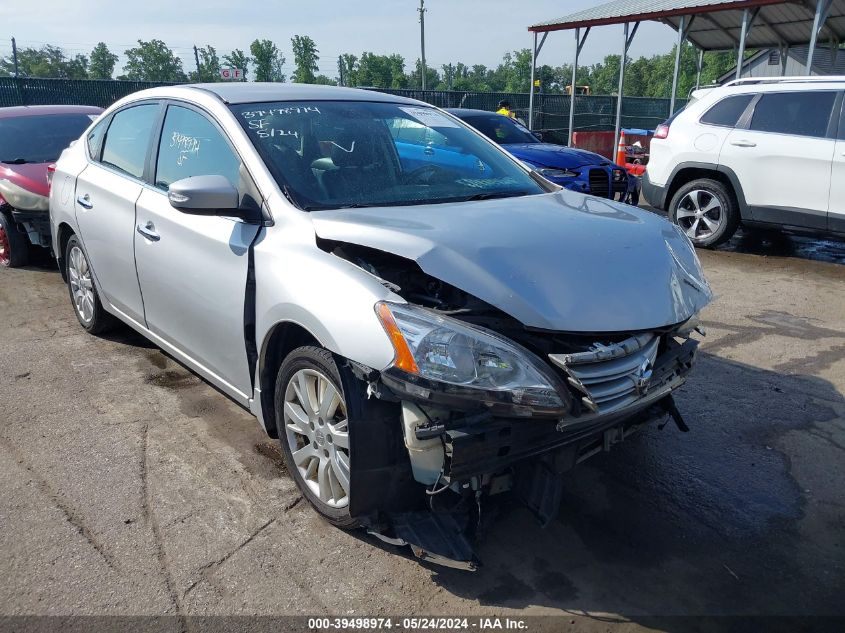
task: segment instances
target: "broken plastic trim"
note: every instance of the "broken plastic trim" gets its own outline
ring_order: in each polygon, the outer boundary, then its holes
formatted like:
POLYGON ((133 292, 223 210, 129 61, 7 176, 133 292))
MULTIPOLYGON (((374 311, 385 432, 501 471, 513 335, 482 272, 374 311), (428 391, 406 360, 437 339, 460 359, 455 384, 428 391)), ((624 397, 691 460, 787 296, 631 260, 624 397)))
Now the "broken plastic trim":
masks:
POLYGON ((495 416, 510 417, 562 418, 569 415, 571 408, 571 393, 558 379, 554 386, 564 405, 563 407, 547 408, 521 403, 519 391, 491 391, 475 388, 469 388, 430 380, 391 367, 381 372, 381 379, 385 386, 402 399, 437 407, 466 412, 478 412, 487 409, 495 416))

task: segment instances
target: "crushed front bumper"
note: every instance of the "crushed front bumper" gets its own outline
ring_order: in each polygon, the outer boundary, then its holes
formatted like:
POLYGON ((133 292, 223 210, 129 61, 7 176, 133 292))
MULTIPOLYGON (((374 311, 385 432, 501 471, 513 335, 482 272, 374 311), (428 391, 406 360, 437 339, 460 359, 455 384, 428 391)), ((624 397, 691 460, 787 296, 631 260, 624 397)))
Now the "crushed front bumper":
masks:
POLYGON ((448 421, 432 421, 431 425, 417 428, 418 439, 442 437, 446 452, 443 481, 459 481, 500 471, 518 462, 537 455, 567 447, 572 466, 602 449, 606 430, 612 429, 624 430, 664 418, 668 411, 665 399, 684 383, 693 363, 698 344, 694 339, 688 339, 681 343, 676 343, 656 358, 647 391, 625 406, 608 412, 583 410, 580 415, 562 415, 558 412, 546 410, 531 411, 522 405, 506 402, 487 402, 481 406, 462 392, 435 390, 432 385, 421 386, 418 380, 403 381, 397 373, 383 375, 384 384, 401 400, 409 400, 422 407, 451 407, 454 416, 448 421))

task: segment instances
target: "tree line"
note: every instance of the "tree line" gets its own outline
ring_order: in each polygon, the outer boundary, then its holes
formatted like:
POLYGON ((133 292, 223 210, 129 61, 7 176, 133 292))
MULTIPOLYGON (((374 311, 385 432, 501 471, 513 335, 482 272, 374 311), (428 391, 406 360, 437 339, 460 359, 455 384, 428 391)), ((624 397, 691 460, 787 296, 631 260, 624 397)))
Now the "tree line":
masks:
MULTIPOLYGON (((267 39, 255 39, 247 51, 236 49, 221 57, 212 45, 196 47, 194 69, 186 70, 180 57, 161 40, 138 41, 137 45, 124 51, 126 62, 116 79, 167 82, 220 81, 220 68, 239 68, 245 70, 245 80, 306 83, 389 89, 420 88, 423 69, 418 58, 407 72, 405 58, 398 54, 386 55, 363 51, 360 56, 346 52, 337 59, 337 72, 333 78, 319 72, 320 53, 313 39, 306 35, 296 35, 290 40, 293 62, 291 76, 286 75, 286 58, 276 43, 267 39)), ((426 84, 430 89, 483 92, 528 92, 530 84, 531 52, 526 48, 505 53, 500 63, 494 68, 479 64, 471 65, 457 62, 426 69, 426 84)), ((68 57, 60 46, 45 45, 40 48, 23 48, 18 53, 18 74, 22 76, 79 79, 113 79, 119 57, 100 41, 88 55, 78 54, 68 57)), ((663 98, 670 96, 675 47, 669 53, 629 60, 626 70, 624 93, 631 96, 663 98)), ((578 67, 576 85, 590 86, 592 94, 613 94, 617 92, 620 55, 607 55, 602 62, 578 67)), ((535 69, 541 92, 562 94, 571 82, 571 65, 542 65, 535 69)), ((735 56, 729 52, 704 54, 701 76, 702 86, 711 83, 735 66, 735 56)), ((696 83, 698 53, 690 45, 682 48, 678 95, 685 96, 696 83)), ((0 76, 14 75, 15 69, 12 55, 0 57, 0 76)))

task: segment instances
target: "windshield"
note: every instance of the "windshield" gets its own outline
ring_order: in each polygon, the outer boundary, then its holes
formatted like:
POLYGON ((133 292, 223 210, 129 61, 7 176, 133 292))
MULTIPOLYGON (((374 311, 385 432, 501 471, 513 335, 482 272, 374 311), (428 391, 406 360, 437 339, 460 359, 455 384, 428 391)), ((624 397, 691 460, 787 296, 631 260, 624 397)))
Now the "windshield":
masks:
POLYGON ((288 196, 302 209, 313 210, 353 207, 422 204, 537 194, 546 192, 530 175, 489 143, 449 116, 429 107, 386 103, 334 101, 284 102, 235 105, 232 109, 276 180, 288 196))
POLYGON ((57 160, 62 151, 81 135, 95 117, 84 114, 56 114, 52 115, 42 115, 0 118, 0 163, 43 163, 57 160))
POLYGON ((488 115, 472 115, 461 118, 493 141, 502 144, 535 143, 540 142, 529 130, 517 122, 505 116, 492 113, 488 115))

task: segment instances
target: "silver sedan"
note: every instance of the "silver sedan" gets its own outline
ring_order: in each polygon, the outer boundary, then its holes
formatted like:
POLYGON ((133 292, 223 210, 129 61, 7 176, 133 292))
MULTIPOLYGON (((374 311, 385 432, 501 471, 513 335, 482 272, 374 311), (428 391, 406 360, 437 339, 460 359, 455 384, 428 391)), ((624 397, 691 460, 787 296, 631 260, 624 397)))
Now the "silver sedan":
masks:
POLYGON ((557 512, 564 472, 595 453, 607 449, 640 426, 672 417, 681 430, 687 428, 671 395, 685 380, 696 351, 697 314, 712 298, 690 241, 668 221, 636 208, 558 188, 451 115, 421 102, 374 92, 315 86, 243 83, 164 87, 135 93, 111 106, 58 161, 49 200, 53 246, 81 327, 95 335, 120 322, 134 328, 256 416, 269 435, 279 439, 290 472, 314 509, 339 528, 363 527, 430 560, 464 568, 476 565, 470 542, 489 498, 507 492, 523 500, 544 523, 557 512))

